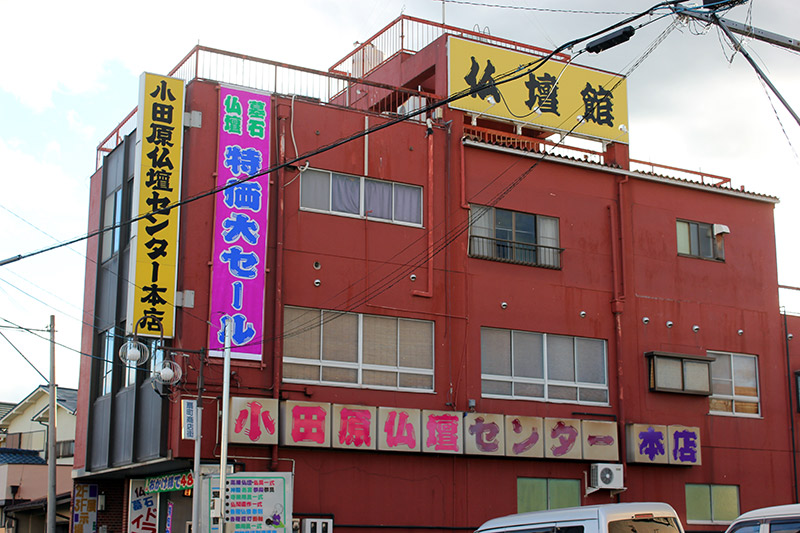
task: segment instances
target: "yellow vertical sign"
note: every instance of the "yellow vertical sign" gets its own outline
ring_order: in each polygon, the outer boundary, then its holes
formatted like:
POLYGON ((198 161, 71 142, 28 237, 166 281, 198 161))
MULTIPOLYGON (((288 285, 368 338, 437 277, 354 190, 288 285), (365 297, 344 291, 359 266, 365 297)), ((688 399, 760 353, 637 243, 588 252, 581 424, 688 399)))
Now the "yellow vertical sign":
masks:
POLYGON ((144 73, 140 79, 137 139, 137 160, 134 190, 134 213, 143 218, 133 225, 131 248, 131 283, 128 295, 128 330, 137 329, 139 335, 170 338, 174 336, 175 298, 177 281, 179 209, 173 206, 180 198, 184 101, 184 80, 144 73))
POLYGON ((449 79, 449 94, 481 87, 476 93, 449 103, 451 108, 459 109, 475 115, 500 118, 529 127, 539 126, 543 129, 562 132, 571 131, 576 135, 624 143, 628 143, 626 79, 620 75, 550 60, 532 70, 528 65, 541 59, 531 55, 450 36, 448 41, 449 79), (515 79, 506 83, 499 83, 506 77, 515 79))

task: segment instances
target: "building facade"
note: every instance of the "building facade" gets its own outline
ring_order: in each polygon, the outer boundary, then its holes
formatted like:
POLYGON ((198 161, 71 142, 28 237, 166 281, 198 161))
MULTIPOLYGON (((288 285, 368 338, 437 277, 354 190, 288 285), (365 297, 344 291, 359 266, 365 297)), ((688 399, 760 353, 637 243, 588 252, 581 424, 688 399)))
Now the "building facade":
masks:
POLYGON ((402 16, 327 72, 319 72, 238 55, 244 69, 220 68, 235 55, 197 46, 171 75, 188 83, 173 87, 163 78, 143 76, 139 108, 102 145, 92 185, 86 277, 84 352, 94 355, 82 361, 75 457, 75 497, 85 509, 72 530, 94 523, 111 531, 146 531, 150 524, 184 524, 192 519, 191 477, 202 479, 201 530, 220 531, 212 477, 192 475, 196 441, 187 438, 186 399, 203 405, 200 451, 203 472, 218 472, 223 453, 232 472, 228 516, 244 529, 244 516, 256 516, 266 530, 296 526, 376 531, 386 529, 470 531, 489 518, 520 511, 620 501, 670 502, 689 530, 719 531, 741 511, 798 500, 790 342, 779 309, 773 214, 776 198, 733 188, 726 178, 646 167, 628 157, 624 77, 566 64, 567 56, 402 16), (274 472, 285 473, 291 506, 250 507, 249 494, 274 472), (223 414, 225 326, 231 323, 230 409, 223 414), (119 350, 132 334, 150 347, 153 356, 139 364, 119 350), (437 38, 393 43, 400 27, 434 27, 437 38), (502 64, 520 65, 520 56, 532 67, 525 77, 502 78, 502 64), (429 109, 457 92, 464 97, 429 109), (592 150, 573 143, 573 137, 592 143, 592 150))

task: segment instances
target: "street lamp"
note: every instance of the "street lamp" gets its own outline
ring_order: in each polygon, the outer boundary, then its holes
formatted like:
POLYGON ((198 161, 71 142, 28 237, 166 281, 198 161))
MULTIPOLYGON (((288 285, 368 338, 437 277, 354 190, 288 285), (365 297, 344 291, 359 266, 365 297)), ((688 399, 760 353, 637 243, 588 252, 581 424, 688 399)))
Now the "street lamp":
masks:
POLYGON ((138 330, 140 326, 144 326, 149 320, 158 325, 159 335, 163 345, 163 327, 160 320, 156 317, 143 316, 134 325, 133 337, 125 342, 120 348, 118 353, 120 358, 125 365, 131 364, 136 365, 144 364, 149 360, 150 354, 150 350, 145 343, 138 340, 138 330))

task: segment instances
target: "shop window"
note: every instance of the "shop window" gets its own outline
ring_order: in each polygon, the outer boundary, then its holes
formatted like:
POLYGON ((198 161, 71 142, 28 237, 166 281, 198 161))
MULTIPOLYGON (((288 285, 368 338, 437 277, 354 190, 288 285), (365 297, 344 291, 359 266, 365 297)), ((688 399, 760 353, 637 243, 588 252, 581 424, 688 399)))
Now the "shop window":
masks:
POLYGON ((656 391, 703 395, 711 395, 711 358, 654 351, 645 353, 649 360, 649 369, 650 391, 656 391))
POLYGON ((687 256, 724 261, 724 234, 729 233, 728 227, 720 224, 712 224, 681 220, 676 220, 678 254, 687 256))
POLYGON ((371 388, 416 391, 433 391, 434 323, 430 321, 286 306, 284 313, 284 340, 283 375, 286 382, 360 386, 371 388))
POLYGON ((711 365, 712 381, 712 394, 710 398, 710 413, 729 414, 741 416, 758 416, 760 412, 760 405, 758 381, 758 358, 754 355, 709 351, 708 355, 715 358, 711 365))
POLYGON ((491 328, 481 328, 481 357, 482 397, 539 400, 600 405, 608 405, 607 353, 606 340, 491 328))
POLYGON ((735 520, 739 515, 739 490, 737 485, 685 484, 685 490, 687 517, 687 523, 725 524, 735 520))
POLYGON ((558 218, 477 205, 470 205, 470 229, 469 256, 478 258, 557 269, 561 269, 559 241, 559 222, 558 218))
POLYGON ((301 208, 335 214, 380 220, 399 224, 422 225, 422 187, 414 186, 382 180, 377 180, 320 170, 310 169, 303 172, 301 176, 301 193, 300 202, 301 208))
MULTIPOLYGON (((580 481, 571 479, 523 478, 517 478, 517 512, 519 513, 580 506, 580 481)), ((573 532, 574 533, 582 533, 582 527, 573 532)))

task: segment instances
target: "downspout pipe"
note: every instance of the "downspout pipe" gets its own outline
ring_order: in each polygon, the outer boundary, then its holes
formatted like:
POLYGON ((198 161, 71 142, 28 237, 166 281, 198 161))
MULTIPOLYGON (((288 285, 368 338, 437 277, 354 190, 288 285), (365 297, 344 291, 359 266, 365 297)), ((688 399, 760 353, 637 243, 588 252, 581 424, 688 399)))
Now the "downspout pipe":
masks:
POLYGON ((427 146, 428 163, 427 178, 427 210, 426 215, 427 237, 427 289, 424 291, 416 290, 412 291, 412 295, 429 298, 433 297, 433 277, 434 273, 433 262, 433 248, 434 244, 433 240, 434 220, 433 212, 434 196, 434 141, 433 128, 431 119, 427 119, 427 125, 426 136, 428 141, 427 146))
MULTIPOLYGON (((284 218, 285 214, 284 201, 284 188, 283 181, 285 170, 281 169, 276 174, 276 255, 274 272, 275 288, 273 338, 273 372, 272 395, 274 399, 280 399, 280 387, 282 379, 283 327, 283 313, 282 280, 284 245, 284 218)), ((282 164, 286 161, 286 125, 287 117, 285 113, 285 106, 278 106, 279 134, 279 159, 282 164)), ((274 472, 278 467, 278 444, 272 446, 270 469, 274 472)))
MULTIPOLYGON (((617 409, 619 425, 618 432, 620 447, 623 451, 626 449, 626 425, 624 387, 622 313, 623 315, 626 289, 624 264, 626 248, 624 238, 623 207, 623 185, 629 180, 626 176, 617 180, 617 207, 616 212, 613 205, 608 206, 610 220, 612 263, 613 296, 610 307, 614 317, 616 372, 617 376, 618 404, 617 409)), ((621 463, 626 466, 627 460, 626 453, 621 456, 621 463)))
POLYGON ((782 312, 783 316, 784 340, 788 385, 789 417, 791 436, 792 459, 793 475, 792 482, 794 494, 794 502, 799 504, 798 495, 798 487, 797 478, 798 474, 797 459, 797 448, 794 417, 795 419, 792 396, 793 387, 792 386, 792 376, 790 360, 788 323, 785 306, 782 312))

